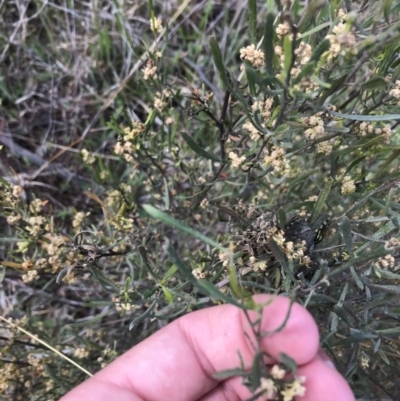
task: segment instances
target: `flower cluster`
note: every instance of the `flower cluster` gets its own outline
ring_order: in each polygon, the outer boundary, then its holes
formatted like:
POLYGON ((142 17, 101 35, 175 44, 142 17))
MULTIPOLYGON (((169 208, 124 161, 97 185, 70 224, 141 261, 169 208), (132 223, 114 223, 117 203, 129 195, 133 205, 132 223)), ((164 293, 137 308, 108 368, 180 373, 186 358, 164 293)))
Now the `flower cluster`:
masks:
POLYGON ((223 252, 220 252, 218 256, 220 261, 221 261, 224 267, 227 267, 229 265, 230 257, 227 253, 223 252))
POLYGON ((354 193, 356 188, 355 185, 354 180, 348 175, 343 178, 342 183, 341 189, 341 193, 345 195, 349 194, 354 193))
POLYGON ((144 69, 142 70, 143 74, 143 79, 146 80, 152 79, 155 75, 157 71, 157 66, 155 66, 153 61, 150 58, 146 63, 146 65, 144 69))
POLYGON ((369 363, 370 359, 365 353, 366 352, 362 352, 362 353, 359 359, 359 363, 362 369, 365 370, 369 367, 369 363))
POLYGON ((205 198, 201 201, 200 206, 202 209, 206 209, 208 207, 209 203, 208 199, 206 198, 205 198))
POLYGON ((29 283, 37 279, 38 279, 38 271, 36 270, 31 270, 27 272, 27 274, 22 275, 22 279, 24 283, 29 283))
POLYGON ((129 302, 125 302, 121 301, 120 297, 113 297, 112 300, 114 303, 117 311, 120 312, 128 312, 134 308, 134 305, 129 302))
MULTIPOLYGON (((304 42, 300 42, 299 46, 295 50, 294 52, 296 56, 294 64, 289 74, 294 78, 298 76, 301 70, 301 66, 302 66, 308 63, 311 57, 312 53, 312 48, 309 44, 304 42)), ((283 49, 281 46, 277 45, 275 48, 275 54, 279 55, 281 68, 283 71, 284 63, 284 59, 285 61, 283 49)), ((281 74, 277 74, 277 78, 283 80, 284 76, 281 74)))
POLYGON ((279 392, 283 398, 282 397, 283 401, 293 401, 296 396, 305 396, 306 389, 303 385, 306 380, 304 376, 294 376, 294 379, 289 382, 283 380, 287 372, 283 369, 278 366, 279 365, 274 365, 271 370, 270 375, 271 373, 271 378, 262 377, 260 380, 260 386, 257 390, 257 393, 262 392, 266 399, 277 399, 277 393, 279 392))
POLYGON ((201 268, 196 268, 192 270, 192 273, 195 278, 199 280, 200 279, 204 279, 208 276, 208 272, 203 271, 201 268))
POLYGON ((283 397, 283 401, 290 401, 294 400, 295 397, 302 397, 305 395, 306 389, 303 385, 307 379, 303 376, 297 376, 294 381, 290 383, 286 383, 283 390, 281 390, 281 394, 283 397))
POLYGON ((275 30, 278 37, 282 37, 287 35, 291 33, 291 28, 288 22, 284 22, 283 24, 278 24, 277 28, 275 30))
POLYGON ((44 201, 38 198, 36 198, 30 203, 29 208, 30 212, 36 214, 40 213, 45 205, 49 202, 48 201, 44 201))
POLYGON ((264 272, 267 268, 267 262, 264 260, 257 261, 257 259, 253 256, 252 255, 249 259, 249 265, 251 266, 252 270, 256 272, 260 271, 264 272))
POLYGON ((134 163, 134 158, 133 156, 139 146, 138 139, 140 134, 145 131, 145 125, 138 121, 132 121, 130 127, 122 127, 123 135, 119 137, 117 142, 114 146, 114 150, 115 154, 123 156, 125 160, 129 163, 134 163))
POLYGON ((166 101, 171 95, 171 93, 169 90, 165 89, 161 92, 163 93, 157 92, 154 99, 154 108, 160 112, 164 110, 168 104, 166 101))
POLYGON ((272 114, 273 100, 272 98, 266 98, 268 99, 257 101, 255 101, 252 106, 252 108, 253 112, 254 112, 258 111, 260 114, 265 124, 268 124, 270 118, 272 114))
POLYGON ((237 168, 241 165, 242 165, 246 158, 247 157, 243 156, 239 157, 236 153, 232 151, 232 152, 229 153, 229 158, 231 161, 231 163, 232 167, 237 168))
POLYGON ((27 228, 27 229, 31 235, 35 237, 41 232, 44 227, 44 225, 46 222, 44 217, 42 216, 32 216, 27 219, 28 224, 31 226, 27 228))
POLYGON ((150 27, 151 31, 155 33, 159 33, 163 28, 162 24, 162 20, 159 18, 151 18, 150 21, 150 27))
POLYGON ((250 135, 251 140, 256 141, 257 141, 261 138, 261 134, 260 133, 254 125, 250 122, 247 122, 243 124, 242 128, 247 131, 250 135))
POLYGON ((22 215, 18 214, 10 214, 6 219, 7 223, 12 226, 13 225, 14 225, 19 221, 22 219, 22 215))
POLYGON ((355 131, 361 136, 365 136, 368 134, 372 133, 374 130, 374 125, 370 123, 364 122, 363 122, 357 127, 359 128, 355 131))
POLYGON ((265 156, 264 161, 266 166, 272 165, 273 169, 273 175, 279 174, 283 176, 289 176, 290 172, 290 166, 288 161, 285 157, 286 150, 282 148, 277 146, 273 146, 269 155, 265 156))
MULTIPOLYGON (((317 113, 316 115, 302 118, 302 123, 309 127, 305 131, 304 133, 307 139, 312 141, 320 139, 324 136, 325 130, 324 125, 324 121, 322 117, 322 113, 317 113)), ((332 152, 333 146, 329 141, 324 141, 316 144, 315 148, 317 153, 322 153, 328 156, 332 152)))
POLYGON ((377 126, 373 123, 361 122, 355 131, 357 135, 364 137, 365 136, 372 133, 376 134, 377 136, 381 136, 384 143, 389 143, 391 138, 393 134, 391 127, 387 125, 383 126, 384 127, 377 126))
POLYGON ((251 45, 240 49, 240 58, 243 60, 247 60, 251 63, 254 68, 259 68, 263 66, 264 64, 264 53, 260 50, 256 49, 255 45, 253 44, 251 45))
MULTIPOLYGON (((376 267, 381 268, 392 268, 392 270, 395 266, 395 258, 391 255, 389 254, 384 257, 380 257, 375 264, 376 267)), ((396 270, 398 269, 393 269, 396 270)))
POLYGON ((85 213, 83 212, 77 212, 74 217, 72 223, 72 227, 74 228, 78 228, 81 226, 84 219, 84 218, 90 214, 90 212, 85 213))
POLYGON ((310 127, 306 129, 304 133, 307 139, 313 141, 313 140, 321 138, 324 134, 325 131, 323 118, 319 115, 318 114, 314 116, 306 117, 302 118, 302 123, 310 127))
POLYGON ((284 252, 288 259, 289 260, 302 260, 302 264, 309 264, 311 261, 309 257, 305 256, 305 252, 307 252, 307 248, 306 241, 305 242, 304 240, 299 243, 294 244, 292 241, 288 241, 284 243, 284 252))
POLYGON ((328 51, 324 55, 329 63, 339 56, 353 55, 357 55, 357 50, 356 46, 357 42, 354 34, 350 32, 350 27, 347 23, 341 22, 332 29, 332 33, 326 36, 330 43, 330 47, 328 51))
POLYGON ((400 242, 397 238, 393 237, 386 241, 385 245, 385 249, 391 249, 396 248, 400 246, 400 242))
POLYGON ((81 155, 84 162, 86 164, 90 165, 94 163, 96 159, 95 156, 86 149, 82 149, 81 151, 81 155))
POLYGON ((400 105, 400 80, 396 80, 394 87, 389 91, 389 95, 398 100, 397 105, 400 105))
POLYGON ((87 358, 85 357, 89 356, 89 352, 86 348, 82 347, 79 347, 75 349, 73 353, 73 356, 80 359, 87 358))

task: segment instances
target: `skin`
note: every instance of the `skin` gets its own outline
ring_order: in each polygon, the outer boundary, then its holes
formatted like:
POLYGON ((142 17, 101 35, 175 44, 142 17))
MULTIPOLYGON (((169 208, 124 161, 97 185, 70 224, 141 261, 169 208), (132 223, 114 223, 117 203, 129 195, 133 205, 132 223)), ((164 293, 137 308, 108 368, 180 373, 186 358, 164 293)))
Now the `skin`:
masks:
MULTIPOLYGON (((128 351, 109 365, 65 395, 60 401, 163 401, 167 400, 180 401, 234 401, 245 400, 251 396, 239 377, 230 378, 226 380, 217 380, 212 377, 215 372, 240 367, 238 353, 239 351, 247 368, 251 368, 254 352, 250 344, 254 337, 244 314, 240 309, 230 305, 221 305, 191 313, 175 321, 128 351)), ((298 304, 294 304, 289 318, 283 331, 262 338, 262 348, 272 357, 265 361, 273 366, 281 352, 290 355, 298 365, 298 375, 306 377, 306 395, 295 399, 299 401, 354 401, 355 399, 346 381, 335 369, 332 363, 319 348, 319 336, 316 324, 309 312, 298 304)), ((263 316, 261 326, 262 332, 272 331, 280 326, 284 321, 290 306, 289 299, 279 296, 263 308, 263 316)), ((262 304, 272 300, 269 295, 259 295, 254 297, 256 302, 262 304)), ((250 313, 251 319, 256 319, 256 313, 250 313)))

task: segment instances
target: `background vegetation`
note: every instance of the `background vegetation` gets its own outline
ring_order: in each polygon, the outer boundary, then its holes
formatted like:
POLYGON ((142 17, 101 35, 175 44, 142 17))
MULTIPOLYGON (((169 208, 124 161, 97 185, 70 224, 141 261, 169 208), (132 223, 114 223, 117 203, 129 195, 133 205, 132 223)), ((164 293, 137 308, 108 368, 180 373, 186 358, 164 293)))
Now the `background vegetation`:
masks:
MULTIPOLYGON (((3 28, 0 34, 0 181, 1 229, 0 340, 0 398, 7 400, 54 400, 135 344, 180 315, 223 301, 252 307, 248 297, 254 293, 284 293, 306 306, 320 325, 321 343, 359 397, 396 399, 400 396, 399 221, 400 88, 399 1, 191 1, 27 1, 0 1, 3 28)), ((269 377, 256 362, 251 377, 239 371, 253 390, 259 388, 261 376, 269 377)), ((290 370, 290 359, 281 363, 290 370)))

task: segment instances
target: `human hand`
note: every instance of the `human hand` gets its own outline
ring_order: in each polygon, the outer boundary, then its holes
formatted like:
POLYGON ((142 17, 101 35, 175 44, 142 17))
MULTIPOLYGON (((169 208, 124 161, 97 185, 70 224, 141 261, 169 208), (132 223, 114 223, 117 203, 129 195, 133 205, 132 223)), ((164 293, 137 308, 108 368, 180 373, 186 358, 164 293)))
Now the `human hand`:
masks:
MULTIPOLYGON (((246 368, 250 369, 255 354, 249 342, 255 338, 243 311, 231 305, 221 305, 191 313, 178 319, 128 351, 105 368, 64 396, 60 401, 198 401, 234 401, 245 400, 252 395, 242 383, 242 378, 236 377, 218 381, 212 376, 217 372, 239 367, 238 352, 241 355, 246 368)), ((272 366, 277 361, 280 353, 285 353, 295 360, 298 366, 298 376, 305 376, 306 395, 295 399, 301 401, 354 401, 355 399, 346 381, 334 368, 332 363, 319 352, 319 336, 317 326, 308 311, 298 304, 294 304, 287 322, 283 330, 263 338, 261 343, 264 351, 272 357, 266 362, 272 366)), ((272 332, 282 325, 289 310, 290 299, 279 296, 264 308, 261 328, 261 332, 272 332)), ((259 304, 265 303, 272 298, 267 295, 258 295, 253 298, 259 304)), ((249 312, 250 317, 255 320, 257 315, 253 312, 249 312)))

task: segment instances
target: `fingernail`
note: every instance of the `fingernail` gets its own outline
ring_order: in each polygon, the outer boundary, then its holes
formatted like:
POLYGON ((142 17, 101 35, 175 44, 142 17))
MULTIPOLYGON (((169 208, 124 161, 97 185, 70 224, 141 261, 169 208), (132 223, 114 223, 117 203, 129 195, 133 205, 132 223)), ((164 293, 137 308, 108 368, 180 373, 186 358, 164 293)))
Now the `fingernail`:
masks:
POLYGON ((332 361, 330 360, 323 360, 324 363, 329 367, 334 370, 336 370, 336 368, 332 361))
POLYGON ((333 362, 332 361, 325 352, 324 350, 320 349, 318 352, 318 354, 324 363, 330 368, 334 370, 336 370, 336 368, 333 362))

